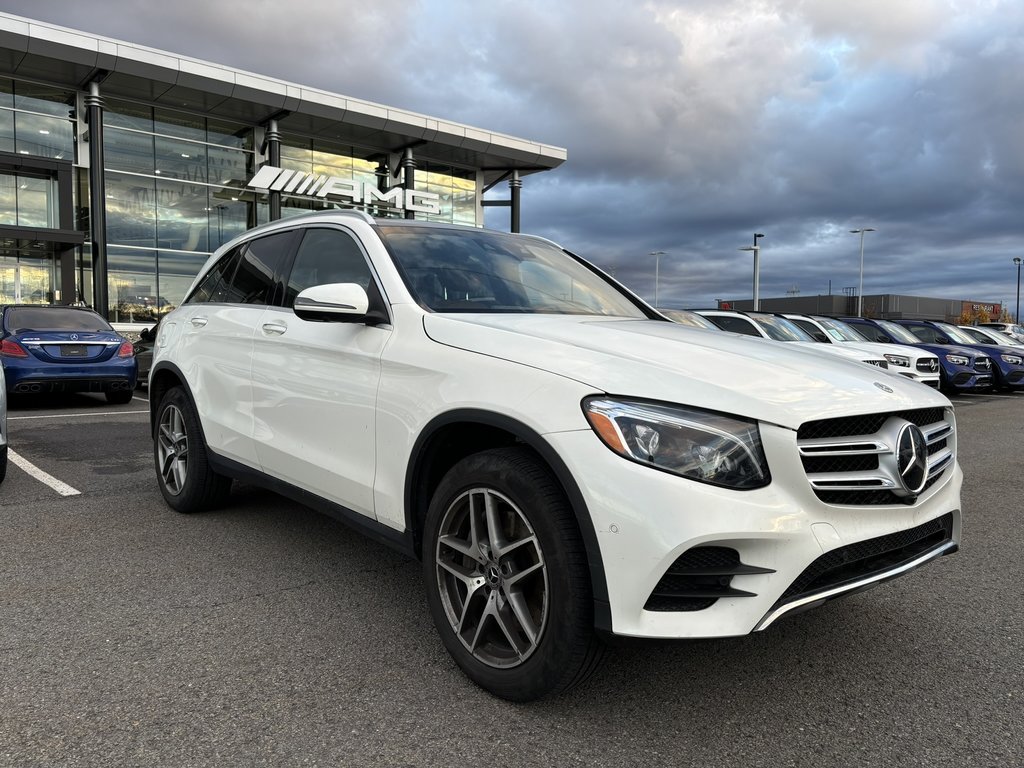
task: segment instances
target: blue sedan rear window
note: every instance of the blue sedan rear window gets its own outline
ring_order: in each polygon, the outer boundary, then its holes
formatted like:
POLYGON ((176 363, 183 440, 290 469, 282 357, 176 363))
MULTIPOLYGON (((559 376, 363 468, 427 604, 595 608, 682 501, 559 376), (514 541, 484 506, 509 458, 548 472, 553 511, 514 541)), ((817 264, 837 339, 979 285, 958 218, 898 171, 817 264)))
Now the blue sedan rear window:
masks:
POLYGON ((49 331, 58 330, 81 331, 113 331, 112 327, 96 313, 86 310, 65 308, 23 307, 13 307, 8 310, 6 318, 6 327, 11 333, 18 334, 28 331, 49 331))

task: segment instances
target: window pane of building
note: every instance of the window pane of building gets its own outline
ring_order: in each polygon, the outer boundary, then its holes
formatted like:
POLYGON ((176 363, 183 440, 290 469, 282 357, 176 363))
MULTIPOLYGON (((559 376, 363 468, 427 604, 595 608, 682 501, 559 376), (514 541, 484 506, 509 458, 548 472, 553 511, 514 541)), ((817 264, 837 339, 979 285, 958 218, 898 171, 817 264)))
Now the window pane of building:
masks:
POLYGON ((105 101, 106 107, 104 111, 104 125, 127 128, 149 132, 153 132, 153 125, 152 108, 130 102, 109 99, 105 101))
POLYGON ((207 168, 206 145, 198 143, 183 141, 158 135, 155 139, 156 165, 156 173, 162 177, 201 182, 207 181, 207 168))
POLYGON ((106 198, 108 243, 148 247, 156 247, 156 183, 154 179, 131 176, 108 172, 106 176, 106 198))
POLYGON ((155 172, 154 145, 154 139, 152 135, 113 128, 104 132, 104 161, 107 168, 113 170, 119 170, 150 175, 155 172))
POLYGON ((189 114, 165 109, 158 107, 154 109, 154 132, 161 135, 203 141, 207 140, 205 119, 201 117, 196 117, 189 114))
POLYGON ((156 251, 149 249, 131 249, 109 246, 107 255, 108 277, 108 287, 111 309, 111 322, 150 322, 157 320, 156 267, 156 251))
POLYGON ((201 251, 205 252, 209 250, 209 220, 210 206, 207 187, 203 185, 186 183, 169 180, 160 180, 156 182, 157 218, 157 245, 161 248, 169 248, 188 251, 201 251))

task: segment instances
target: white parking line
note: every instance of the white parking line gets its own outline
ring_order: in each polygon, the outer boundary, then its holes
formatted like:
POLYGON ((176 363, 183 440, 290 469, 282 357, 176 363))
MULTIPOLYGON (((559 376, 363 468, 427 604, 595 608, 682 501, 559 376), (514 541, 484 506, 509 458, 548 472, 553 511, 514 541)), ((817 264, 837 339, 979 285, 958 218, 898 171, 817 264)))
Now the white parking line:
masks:
POLYGON ((94 417, 99 417, 125 415, 148 415, 148 411, 139 410, 135 411, 111 412, 79 413, 74 413, 28 416, 9 416, 8 421, 42 419, 69 418, 94 417))
POLYGON ((58 480, 44 471, 34 465, 9 448, 8 449, 8 457, 14 465, 18 467, 30 475, 63 496, 81 495, 80 491, 63 482, 58 480))

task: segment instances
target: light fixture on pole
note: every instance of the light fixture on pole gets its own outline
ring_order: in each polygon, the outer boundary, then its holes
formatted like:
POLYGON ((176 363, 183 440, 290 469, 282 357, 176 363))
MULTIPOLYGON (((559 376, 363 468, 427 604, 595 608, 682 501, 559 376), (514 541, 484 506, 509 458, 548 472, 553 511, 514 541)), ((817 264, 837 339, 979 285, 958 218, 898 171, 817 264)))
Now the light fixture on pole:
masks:
POLYGON ((660 250, 651 252, 648 254, 655 257, 655 282, 654 303, 654 307, 657 308, 659 300, 659 271, 660 255, 666 255, 666 252, 660 250))
POLYGON ((877 231, 873 228, 863 228, 855 230, 850 230, 851 234, 860 234, 860 275, 858 293, 858 300, 857 317, 863 317, 863 283, 864 261, 864 233, 869 232, 877 231))
POLYGON ((738 249, 741 251, 752 251, 754 256, 753 261, 753 307, 754 311, 759 311, 759 249, 758 240, 766 235, 762 233, 754 233, 754 245, 745 247, 738 249))
POLYGON ((1022 259, 1019 257, 1014 257, 1013 262, 1017 268, 1017 280, 1016 303, 1016 307, 1014 319, 1014 323, 1020 324, 1020 317, 1019 313, 1020 305, 1020 280, 1022 259))

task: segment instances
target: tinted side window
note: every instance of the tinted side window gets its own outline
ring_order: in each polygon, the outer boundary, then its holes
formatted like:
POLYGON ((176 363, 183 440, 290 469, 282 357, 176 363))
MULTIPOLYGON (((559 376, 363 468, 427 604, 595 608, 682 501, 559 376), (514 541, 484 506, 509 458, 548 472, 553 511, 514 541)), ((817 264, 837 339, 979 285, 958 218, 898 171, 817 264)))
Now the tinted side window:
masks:
POLYGON ((249 242, 229 287, 226 298, 221 300, 231 303, 258 304, 267 304, 271 303, 277 278, 281 275, 285 261, 289 254, 290 247, 294 239, 294 231, 289 231, 255 239, 249 242))
POLYGON ((729 316, 712 316, 710 319, 726 331, 758 337, 762 335, 757 331, 752 322, 741 318, 729 316))
POLYGON ((230 280, 237 266, 243 246, 239 246, 233 249, 216 262, 185 302, 187 304, 220 301, 224 301, 225 287, 230 280))
POLYGON ((818 327, 812 322, 801 319, 790 318, 793 323, 810 335, 817 341, 826 343, 829 342, 828 336, 818 327))
POLYGON ((886 333, 876 326, 854 322, 850 324, 870 341, 875 342, 889 342, 890 340, 886 333))
POLYGON ((340 230, 314 228, 306 231, 296 254, 286 287, 284 306, 292 307, 299 292, 312 286, 333 283, 357 283, 369 294, 372 280, 372 273, 358 244, 352 236, 340 230))

